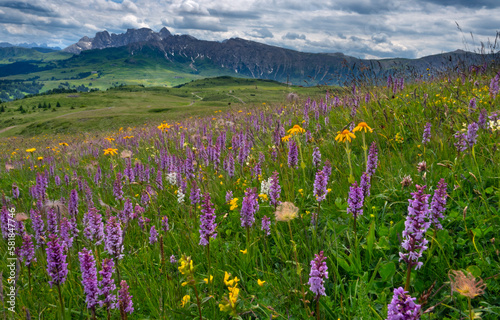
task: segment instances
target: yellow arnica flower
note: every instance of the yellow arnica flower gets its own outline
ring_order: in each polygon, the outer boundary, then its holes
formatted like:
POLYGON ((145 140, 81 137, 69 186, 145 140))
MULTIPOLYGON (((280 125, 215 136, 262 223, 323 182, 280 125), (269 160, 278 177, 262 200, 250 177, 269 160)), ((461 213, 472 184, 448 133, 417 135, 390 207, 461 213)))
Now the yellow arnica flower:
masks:
POLYGON ((294 125, 292 128, 287 131, 290 136, 296 134, 304 133, 306 131, 298 125, 294 125))
POLYGON ((31 153, 37 150, 35 149, 37 148, 29 148, 31 149, 26 149, 26 152, 31 153))
POLYGON ((167 132, 168 130, 171 126, 166 123, 163 123, 156 128, 161 129, 159 130, 163 131, 167 132))
POLYGON ((347 139, 350 143, 352 141, 351 138, 355 138, 355 135, 348 130, 346 129, 341 132, 339 131, 337 136, 336 136, 335 140, 339 142, 345 142, 347 139))
POLYGON ((43 157, 41 156, 37 158, 37 160, 42 161, 43 159, 43 157))
POLYGON ((364 129, 365 134, 369 129, 369 132, 373 132, 373 129, 368 126, 365 122, 360 122, 353 130, 353 132, 362 131, 364 129))
POLYGON ((241 253, 246 254, 247 254, 247 249, 243 250, 240 250, 241 253))
POLYGON ((190 300, 190 296, 189 295, 185 295, 182 299, 181 303, 181 307, 183 307, 187 304, 188 304, 190 300))
POLYGON ((58 144, 61 146, 68 146, 68 143, 62 142, 58 144))
POLYGON ((104 139, 107 140, 110 142, 115 140, 115 139, 111 137, 108 137, 104 139))
POLYGON ((118 149, 111 148, 108 148, 103 150, 104 151, 104 155, 110 154, 111 155, 116 155, 118 150, 118 149))
POLYGON ((258 285, 262 287, 265 283, 267 281, 263 281, 259 279, 257 281, 258 285))
POLYGON ((292 135, 287 135, 283 137, 280 139, 284 142, 288 142, 291 136, 292 135))

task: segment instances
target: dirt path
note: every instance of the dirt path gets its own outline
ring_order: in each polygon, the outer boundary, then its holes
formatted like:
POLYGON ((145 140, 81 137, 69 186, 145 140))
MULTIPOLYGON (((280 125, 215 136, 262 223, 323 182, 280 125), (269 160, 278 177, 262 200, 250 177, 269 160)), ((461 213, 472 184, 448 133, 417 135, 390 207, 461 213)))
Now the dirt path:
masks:
POLYGON ((15 124, 15 126, 5 127, 7 128, 0 129, 0 133, 2 133, 11 129, 18 126, 16 126, 15 124))
POLYGON ((228 93, 227 95, 234 98, 239 100, 242 104, 247 104, 240 98, 235 96, 228 93))
MULTIPOLYGON (((203 100, 203 98, 199 96, 194 92, 191 92, 191 94, 200 100, 203 100)), ((191 103, 187 106, 192 106, 196 101, 191 101, 191 103)))

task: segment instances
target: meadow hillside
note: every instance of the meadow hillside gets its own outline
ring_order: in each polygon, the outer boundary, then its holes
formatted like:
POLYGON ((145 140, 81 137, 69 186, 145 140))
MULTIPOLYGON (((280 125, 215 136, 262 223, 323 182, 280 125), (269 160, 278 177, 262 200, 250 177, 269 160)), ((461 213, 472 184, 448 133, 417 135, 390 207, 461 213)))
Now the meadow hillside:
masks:
MULTIPOLYGON (((17 319, 476 319, 500 319, 500 236, 499 101, 500 66, 483 64, 447 73, 430 81, 418 77, 406 83, 402 78, 388 78, 385 86, 355 84, 338 91, 323 89, 321 96, 300 94, 298 101, 268 100, 223 108, 206 104, 186 115, 178 111, 175 120, 168 118, 170 112, 155 112, 152 125, 132 127, 124 120, 120 128, 87 133, 51 134, 2 138, 0 142, 0 167, 2 250, 4 257, 0 263, 3 288, 4 313, 17 319)), ((160 108, 161 102, 141 101, 144 88, 130 87, 131 92, 112 91, 131 111, 133 105, 160 108)), ((165 95, 175 105, 190 102, 196 83, 179 88, 186 96, 165 95)), ((218 93, 212 89, 199 96, 228 95, 227 89, 218 93)), ((241 99, 246 89, 233 89, 234 96, 241 99)), ((137 111, 129 116, 140 117, 145 113, 137 111)), ((105 112, 95 106, 94 114, 105 112)))
MULTIPOLYGON (((51 92, 51 94, 41 94, 10 102, 0 104, 0 137, 8 137, 17 136, 22 137, 39 136, 45 134, 68 134, 80 132, 90 132, 95 133, 125 127, 141 126, 158 122, 159 116, 172 121, 209 114, 216 110, 233 110, 240 105, 260 105, 264 102, 273 103, 285 101, 290 94, 315 96, 324 95, 325 87, 305 87, 289 86, 275 81, 226 77, 219 77, 197 80, 173 87, 118 86, 104 91, 80 92, 64 90, 51 92)), ((331 90, 341 90, 332 86, 331 90)))

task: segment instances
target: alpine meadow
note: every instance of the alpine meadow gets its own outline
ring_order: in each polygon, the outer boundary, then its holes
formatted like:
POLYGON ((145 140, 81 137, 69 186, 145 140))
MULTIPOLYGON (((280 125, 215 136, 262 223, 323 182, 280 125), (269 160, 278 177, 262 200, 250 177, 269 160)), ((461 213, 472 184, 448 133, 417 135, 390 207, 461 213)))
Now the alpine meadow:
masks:
MULTIPOLYGON (((500 34, 477 50, 466 49, 430 55, 449 48, 452 35, 436 35, 458 11, 469 12, 472 19, 495 16, 500 5, 484 0, 475 5, 416 1, 388 10, 375 0, 327 9, 327 2, 278 4, 250 0, 237 12, 234 3, 209 4, 202 0, 167 1, 160 5, 151 0, 96 0, 82 6, 62 0, 0 3, 1 41, 19 41, 16 45, 0 41, 0 296, 0 319, 106 320, 216 320, 220 319, 261 320, 496 320, 500 319, 500 41, 500 34), (342 24, 344 14, 354 21, 362 16, 365 33, 358 36, 347 31, 356 24, 342 24), (76 32, 129 28, 124 34, 97 32, 94 38, 75 38, 76 32), (370 14, 379 17, 388 12, 379 29, 372 32, 370 14), (28 43, 32 40, 69 45, 64 49, 28 43), (421 16, 417 22, 403 22, 399 16, 421 16), (184 29, 212 40, 203 40, 181 33, 184 29), (169 25, 157 33, 145 26, 169 25), (37 23, 13 22, 20 15, 37 23), (214 35, 231 34, 231 39, 219 41, 214 35), (333 51, 337 47, 362 59, 333 51), (318 29, 308 33, 305 22, 318 29), (251 27, 235 24, 246 19, 251 27)), ((478 21, 461 16, 469 25, 485 27, 478 21)))

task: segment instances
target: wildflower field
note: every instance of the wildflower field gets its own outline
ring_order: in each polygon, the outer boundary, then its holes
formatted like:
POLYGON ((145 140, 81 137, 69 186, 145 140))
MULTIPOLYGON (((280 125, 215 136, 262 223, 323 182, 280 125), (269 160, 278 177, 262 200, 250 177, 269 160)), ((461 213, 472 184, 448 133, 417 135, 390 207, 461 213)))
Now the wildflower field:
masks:
POLYGON ((500 191, 500 109, 498 65, 480 65, 424 80, 390 77, 384 87, 355 84, 335 93, 327 91, 320 97, 302 97, 298 102, 264 103, 177 122, 163 121, 160 114, 156 126, 113 131, 106 134, 67 136, 63 139, 3 139, 0 145, 1 229, 2 315, 9 319, 426 319, 500 319, 500 213, 499 209, 500 191))

